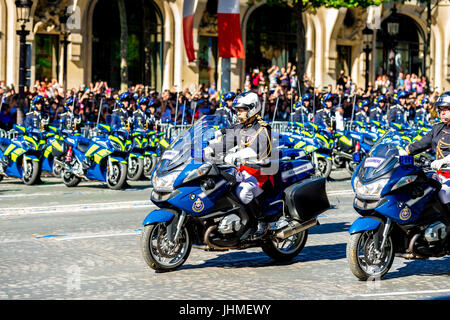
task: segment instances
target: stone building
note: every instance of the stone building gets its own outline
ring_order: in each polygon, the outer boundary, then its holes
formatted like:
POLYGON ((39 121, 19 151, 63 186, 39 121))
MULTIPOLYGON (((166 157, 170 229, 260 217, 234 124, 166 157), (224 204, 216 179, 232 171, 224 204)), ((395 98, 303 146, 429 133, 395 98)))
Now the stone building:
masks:
MULTIPOLYGON (((27 39, 28 57, 27 66, 29 70, 27 77, 28 85, 33 85, 36 80, 56 78, 63 81, 63 30, 59 17, 67 13, 70 17, 66 24, 68 32, 67 79, 68 88, 99 80, 107 80, 111 87, 119 88, 120 82, 120 21, 117 0, 33 0, 31 18, 25 27, 31 31, 27 39)), ((194 20, 194 41, 197 61, 189 63, 186 56, 183 39, 183 0, 126 0, 128 35, 128 63, 130 84, 143 83, 159 91, 176 86, 180 88, 194 88, 198 82, 208 84, 216 81, 220 89, 221 60, 217 48, 217 0, 196 0, 194 20)), ((362 30, 366 27, 368 11, 360 8, 346 9, 331 9, 321 8, 311 12, 304 12, 304 19, 306 30, 306 72, 315 79, 315 87, 335 85, 338 73, 343 70, 362 86, 365 80, 365 56, 362 30)), ((433 87, 450 90, 450 1, 446 0, 432 5, 430 32, 430 54, 426 61, 427 11, 425 6, 415 1, 395 4, 397 11, 396 19, 400 24, 395 40, 397 70, 406 73, 427 74, 433 87)), ((246 0, 241 0, 241 24, 246 60, 231 59, 231 90, 242 87, 245 75, 255 68, 264 70, 275 64, 282 66, 295 61, 296 48, 295 29, 296 23, 293 11, 290 7, 272 7, 262 1, 252 5, 246 0)), ((19 69, 19 38, 16 32, 19 28, 16 18, 15 0, 0 0, 0 79, 17 86, 19 69)), ((369 67, 370 81, 374 81, 376 76, 388 72, 389 51, 393 43, 388 38, 388 21, 392 15, 393 2, 381 6, 380 27, 373 36, 369 67)))

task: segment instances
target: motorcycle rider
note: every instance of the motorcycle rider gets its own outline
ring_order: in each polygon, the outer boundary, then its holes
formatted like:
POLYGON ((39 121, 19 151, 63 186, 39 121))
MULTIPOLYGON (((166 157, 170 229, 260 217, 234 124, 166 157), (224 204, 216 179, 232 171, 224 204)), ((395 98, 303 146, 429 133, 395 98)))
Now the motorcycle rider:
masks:
POLYGON ((234 92, 227 92, 223 97, 220 102, 219 108, 215 111, 215 114, 218 115, 222 116, 226 116, 230 123, 233 124, 237 122, 237 118, 232 108, 232 105, 236 95, 234 92))
POLYGON ((326 93, 321 99, 321 103, 323 107, 323 108, 318 111, 314 117, 314 123, 319 125, 323 125, 327 127, 328 128, 332 128, 332 123, 334 116, 332 109, 333 111, 333 102, 334 96, 330 93, 326 93))
POLYGON ((309 111, 307 107, 305 106, 305 102, 302 97, 301 100, 294 104, 294 112, 295 110, 294 117, 294 121, 304 123, 309 121, 309 111))
POLYGON ((390 123, 392 122, 402 124, 406 124, 407 119, 406 102, 408 96, 408 92, 404 91, 400 91, 395 99, 397 103, 393 106, 391 106, 388 112, 388 122, 390 123))
POLYGON ((214 151, 227 151, 223 162, 233 165, 240 164, 236 178, 239 183, 236 189, 236 194, 258 223, 255 231, 250 237, 251 240, 262 239, 268 228, 258 198, 263 192, 263 186, 269 181, 273 184, 272 176, 264 174, 264 167, 270 165, 269 158, 271 154, 271 127, 260 117, 261 107, 257 94, 250 91, 241 94, 236 97, 233 103, 233 108, 236 112, 239 123, 235 124, 228 128, 216 131, 214 140, 210 141, 210 145, 205 150, 205 158, 210 158, 212 155, 220 153, 214 151))
POLYGON ((428 121, 428 111, 430 102, 428 97, 425 97, 425 98, 421 100, 416 111, 415 115, 414 122, 423 121, 423 122, 428 121))
MULTIPOLYGON (((414 142, 405 147, 405 150, 408 155, 416 155, 430 148, 435 152, 435 159, 431 164, 431 168, 437 171, 437 180, 441 183, 442 187, 439 193, 439 197, 442 203, 446 205, 450 213, 450 172, 448 170, 441 170, 444 165, 450 165, 450 91, 447 91, 440 96, 436 102, 435 105, 439 112, 439 116, 442 122, 435 124, 429 132, 420 140, 414 142)), ((402 149, 400 155, 404 155, 404 151, 402 149)), ((447 221, 447 225, 449 226, 450 221, 447 221)))
POLYGON ((60 121, 62 125, 62 127, 68 130, 76 132, 80 132, 81 122, 82 124, 82 119, 80 115, 75 113, 76 105, 75 107, 76 102, 74 98, 70 97, 71 98, 68 98, 64 104, 64 107, 65 113, 61 114, 60 117, 60 121))
POLYGON ((32 99, 31 107, 31 111, 27 113, 25 119, 24 126, 28 128, 30 127, 39 129, 41 131, 45 131, 48 127, 50 119, 49 115, 44 110, 44 106, 46 105, 46 101, 44 97, 39 95, 32 99))
POLYGON ((355 115, 355 121, 360 121, 364 123, 367 123, 369 119, 368 109, 369 107, 370 102, 368 99, 364 99, 358 103, 358 110, 355 115))
POLYGON ((133 128, 134 129, 149 129, 149 118, 147 114, 147 109, 150 102, 150 99, 146 97, 142 97, 137 100, 137 110, 133 112, 132 118, 133 128))
POLYGON ((386 97, 384 95, 380 95, 382 96, 377 97, 374 102, 374 105, 369 109, 370 111, 369 119, 375 121, 382 122, 384 118, 385 114, 386 101, 386 97))
POLYGON ((123 93, 117 97, 116 105, 119 107, 114 109, 112 114, 117 116, 120 118, 121 126, 125 128, 129 127, 130 114, 129 109, 131 105, 131 101, 133 98, 132 94, 129 92, 125 92, 123 93))

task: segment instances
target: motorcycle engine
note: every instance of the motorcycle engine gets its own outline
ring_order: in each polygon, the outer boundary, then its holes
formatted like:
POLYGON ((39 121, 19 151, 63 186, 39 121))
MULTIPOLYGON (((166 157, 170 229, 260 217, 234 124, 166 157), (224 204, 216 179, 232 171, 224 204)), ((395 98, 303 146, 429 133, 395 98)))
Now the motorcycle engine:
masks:
POLYGON ((228 234, 239 231, 242 226, 241 223, 241 219, 238 215, 234 214, 230 214, 232 215, 225 216, 220 222, 218 227, 218 231, 223 234, 228 234))
POLYGON ((436 222, 428 227, 425 231, 424 234, 425 239, 430 243, 430 242, 434 242, 445 239, 447 235, 446 229, 446 225, 441 222, 436 222))

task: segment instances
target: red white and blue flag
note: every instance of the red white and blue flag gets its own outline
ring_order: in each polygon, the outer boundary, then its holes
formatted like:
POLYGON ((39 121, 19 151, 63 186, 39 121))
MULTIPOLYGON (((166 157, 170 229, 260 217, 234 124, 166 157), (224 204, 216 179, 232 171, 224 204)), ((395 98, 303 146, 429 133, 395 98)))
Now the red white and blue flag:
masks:
POLYGON ((184 41, 186 52, 189 62, 194 61, 195 59, 195 53, 193 41, 193 26, 194 18, 195 4, 195 0, 184 0, 183 9, 183 31, 184 41))
POLYGON ((235 58, 245 59, 245 53, 242 41, 240 19, 240 0, 219 0, 218 5, 218 36, 219 56, 225 58, 237 57, 235 58))

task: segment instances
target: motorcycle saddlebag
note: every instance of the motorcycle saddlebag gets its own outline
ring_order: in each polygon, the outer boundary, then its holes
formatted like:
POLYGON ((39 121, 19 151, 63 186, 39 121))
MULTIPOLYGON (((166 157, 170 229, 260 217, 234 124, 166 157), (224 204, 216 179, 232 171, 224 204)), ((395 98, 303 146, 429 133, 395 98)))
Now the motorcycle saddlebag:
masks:
POLYGON ((55 158, 59 158, 63 156, 67 153, 68 147, 66 143, 64 141, 54 139, 56 140, 52 141, 52 153, 55 158))
POLYGON ((291 217, 299 221, 306 221, 314 218, 330 208, 330 204, 326 192, 326 178, 312 178, 314 179, 304 180, 285 189, 285 201, 291 217))

